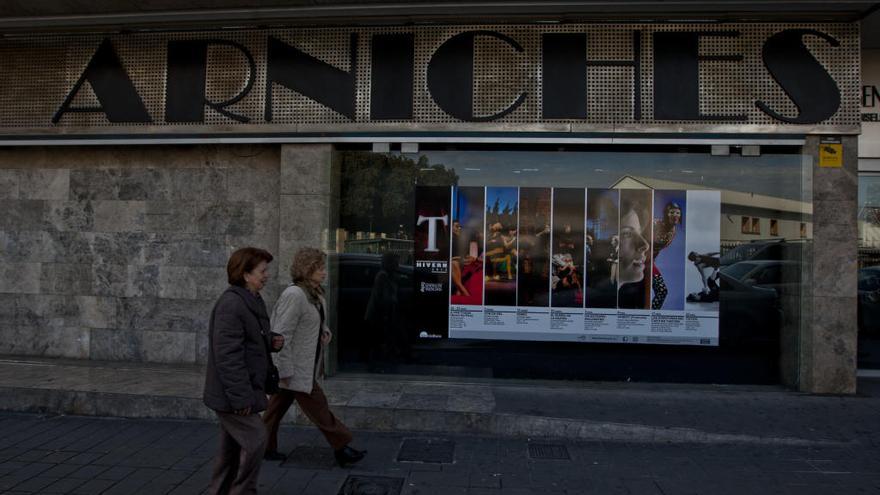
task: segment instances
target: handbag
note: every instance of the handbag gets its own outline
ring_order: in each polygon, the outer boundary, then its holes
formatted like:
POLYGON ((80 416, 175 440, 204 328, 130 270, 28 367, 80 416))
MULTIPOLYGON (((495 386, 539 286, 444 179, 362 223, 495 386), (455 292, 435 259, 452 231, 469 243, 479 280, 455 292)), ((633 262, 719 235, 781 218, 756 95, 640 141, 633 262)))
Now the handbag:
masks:
POLYGON ((264 386, 264 392, 269 395, 279 392, 279 385, 280 379, 279 372, 277 368, 272 362, 269 356, 269 367, 268 365, 266 380, 264 386))

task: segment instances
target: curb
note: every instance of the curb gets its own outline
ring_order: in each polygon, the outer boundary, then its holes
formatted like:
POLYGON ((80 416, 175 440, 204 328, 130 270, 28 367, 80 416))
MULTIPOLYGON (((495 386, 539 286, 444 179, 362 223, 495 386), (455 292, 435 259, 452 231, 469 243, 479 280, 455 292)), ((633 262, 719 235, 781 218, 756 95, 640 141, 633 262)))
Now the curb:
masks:
MULTIPOLYGON (((708 432, 696 429, 676 427, 661 427, 645 425, 487 412, 464 412, 363 407, 333 405, 334 411, 350 428, 386 432, 448 433, 567 440, 633 443, 694 444, 736 444, 794 446, 844 446, 852 443, 830 440, 815 440, 792 437, 774 437, 708 432)), ((200 398, 161 396, 149 396, 133 394, 10 387, 0 387, 0 411, 31 413, 216 421, 214 413, 204 406, 200 398)), ((311 425, 307 418, 296 407, 292 422, 298 425, 311 425)))

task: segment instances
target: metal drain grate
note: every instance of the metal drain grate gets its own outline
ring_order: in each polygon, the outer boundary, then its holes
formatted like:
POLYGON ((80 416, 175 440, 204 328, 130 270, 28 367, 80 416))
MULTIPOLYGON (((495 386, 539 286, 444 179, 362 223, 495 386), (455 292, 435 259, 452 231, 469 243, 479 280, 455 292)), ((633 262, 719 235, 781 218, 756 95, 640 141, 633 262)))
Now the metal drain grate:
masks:
POLYGON ((528 451, 530 459, 553 460, 570 460, 571 458, 566 446, 555 444, 534 444, 530 443, 528 446, 528 451))
POLYGON ((346 479, 339 491, 337 495, 398 495, 402 489, 404 478, 385 477, 377 476, 358 476, 350 475, 346 479))
POLYGON ((398 462, 448 463, 454 463, 454 458, 455 442, 447 439, 439 439, 435 438, 423 439, 405 439, 402 444, 397 457, 398 462))

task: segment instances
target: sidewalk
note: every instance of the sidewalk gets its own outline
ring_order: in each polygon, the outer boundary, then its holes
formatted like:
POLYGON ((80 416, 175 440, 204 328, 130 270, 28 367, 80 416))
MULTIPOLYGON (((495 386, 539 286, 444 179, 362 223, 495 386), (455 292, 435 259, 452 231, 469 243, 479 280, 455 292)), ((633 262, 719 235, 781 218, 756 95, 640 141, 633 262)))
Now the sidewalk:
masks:
MULTIPOLYGON (((363 375, 342 375, 328 379, 325 388, 334 411, 353 429, 380 432, 411 432, 485 435, 514 438, 543 438, 588 441, 722 445, 734 444, 791 447, 880 447, 880 381, 860 379, 860 395, 850 397, 812 396, 770 386, 729 386, 490 380, 363 375)), ((213 413, 201 404, 203 370, 199 367, 7 357, 0 359, 0 411, 121 417, 213 420, 213 413)), ((292 412, 288 423, 308 424, 306 420, 292 412)))
MULTIPOLYGON (((808 446, 606 442, 465 435, 355 431, 354 445, 369 451, 362 463, 344 469, 334 466, 331 451, 314 427, 284 426, 280 434, 280 448, 290 453, 287 462, 263 462, 258 489, 261 495, 741 495, 745 494, 822 495, 874 494, 880 492, 880 449, 858 446, 808 446)), ((218 425, 202 420, 153 420, 0 413, 0 494, 141 495, 193 495, 206 493, 213 457, 218 446, 218 425)))

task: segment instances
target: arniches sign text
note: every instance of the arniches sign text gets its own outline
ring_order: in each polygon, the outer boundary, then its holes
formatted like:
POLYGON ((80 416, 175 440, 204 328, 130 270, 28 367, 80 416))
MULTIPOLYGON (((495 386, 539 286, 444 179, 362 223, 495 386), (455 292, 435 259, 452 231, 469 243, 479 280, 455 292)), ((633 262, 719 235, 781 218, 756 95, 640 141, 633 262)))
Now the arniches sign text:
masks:
POLYGON ((0 92, 0 125, 13 133, 17 127, 43 129, 48 133, 107 132, 107 127, 126 127, 128 132, 155 131, 157 126, 216 132, 266 129, 309 130, 626 130, 653 129, 738 131, 744 129, 787 132, 797 129, 857 129, 859 118, 858 28, 849 24, 737 24, 713 26, 642 25, 470 26, 407 28, 341 28, 29 37, 3 40, 0 49, 5 77, 0 92))

